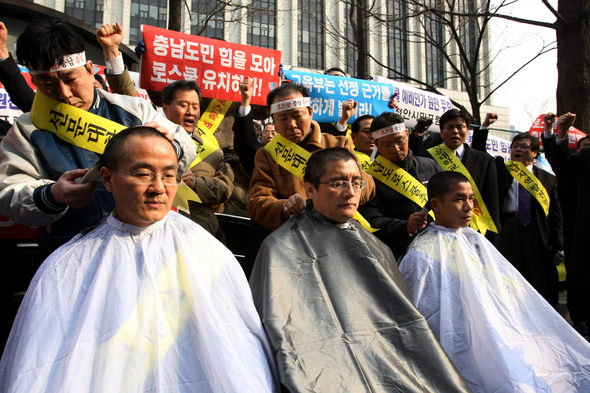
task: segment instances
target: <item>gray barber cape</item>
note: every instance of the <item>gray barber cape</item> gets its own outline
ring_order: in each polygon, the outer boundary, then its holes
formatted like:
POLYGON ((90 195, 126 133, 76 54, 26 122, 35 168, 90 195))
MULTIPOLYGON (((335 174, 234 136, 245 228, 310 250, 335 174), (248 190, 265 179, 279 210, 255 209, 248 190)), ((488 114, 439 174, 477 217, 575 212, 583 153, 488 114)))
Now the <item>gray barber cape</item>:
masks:
POLYGON ((470 392, 469 388, 436 340, 425 319, 412 304, 394 257, 388 247, 353 220, 343 224, 335 223, 311 208, 307 208, 284 224, 265 239, 258 254, 250 280, 255 304, 265 327, 278 368, 283 389, 292 392, 338 393, 349 392, 470 392))

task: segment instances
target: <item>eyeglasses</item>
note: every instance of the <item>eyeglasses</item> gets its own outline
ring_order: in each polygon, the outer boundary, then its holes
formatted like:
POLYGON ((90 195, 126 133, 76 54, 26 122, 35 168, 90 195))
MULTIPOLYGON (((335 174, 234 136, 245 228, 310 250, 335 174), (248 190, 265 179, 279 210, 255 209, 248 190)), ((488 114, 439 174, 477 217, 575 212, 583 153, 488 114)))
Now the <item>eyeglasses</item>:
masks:
POLYGON ((177 185, 181 182, 182 178, 180 173, 174 172, 169 172, 158 174, 151 171, 141 171, 129 172, 125 171, 111 170, 112 172, 116 172, 124 174, 133 177, 136 183, 142 185, 149 185, 155 182, 158 176, 164 185, 177 185))
POLYGON ((336 181, 324 182, 319 182, 319 184, 326 184, 339 191, 348 190, 351 185, 354 191, 358 191, 364 189, 366 186, 366 181, 362 180, 355 180, 351 181, 341 180, 334 180, 336 181))
POLYGON ((531 149, 531 145, 525 144, 513 144, 510 148, 515 150, 518 149, 526 150, 531 149))

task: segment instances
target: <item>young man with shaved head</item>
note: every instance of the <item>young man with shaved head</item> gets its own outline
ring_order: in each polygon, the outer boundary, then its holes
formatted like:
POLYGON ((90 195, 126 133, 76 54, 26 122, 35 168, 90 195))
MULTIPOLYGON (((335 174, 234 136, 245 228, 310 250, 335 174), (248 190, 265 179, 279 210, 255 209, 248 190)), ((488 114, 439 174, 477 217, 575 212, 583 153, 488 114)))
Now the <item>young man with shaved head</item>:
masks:
POLYGON ((444 349, 474 392, 584 392, 590 390, 590 346, 517 271, 484 236, 469 227, 472 218, 474 193, 470 181, 461 173, 446 171, 433 176, 428 183, 428 198, 436 219, 412 243, 400 263, 400 270, 415 305, 424 316, 444 349))

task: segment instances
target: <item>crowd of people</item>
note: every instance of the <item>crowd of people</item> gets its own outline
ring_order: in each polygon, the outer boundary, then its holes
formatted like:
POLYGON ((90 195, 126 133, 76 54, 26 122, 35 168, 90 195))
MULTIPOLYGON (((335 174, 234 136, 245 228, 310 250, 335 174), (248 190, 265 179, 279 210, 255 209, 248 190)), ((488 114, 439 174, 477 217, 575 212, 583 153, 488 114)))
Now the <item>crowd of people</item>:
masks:
MULTIPOLYGON (((590 154, 585 137, 578 152, 568 152, 566 137, 576 115, 547 113, 542 144, 555 175, 534 166, 541 149, 538 138, 524 132, 512 138, 509 162, 486 153, 487 132, 498 117, 491 112, 474 131, 471 146, 466 141, 472 118, 462 110, 450 109, 439 118, 440 133, 425 134, 433 120, 421 118, 411 132, 396 111, 361 116, 349 125, 358 105, 353 99, 344 102, 335 125, 315 122, 309 91, 301 85, 286 82, 267 94, 267 119, 257 125, 252 107, 253 81, 248 77, 239 84, 242 101, 233 120, 234 152, 205 148, 204 137, 196 129, 201 113, 201 91, 196 81, 178 80, 163 88, 159 109, 138 96, 118 49, 124 38, 120 24, 106 24, 96 32, 105 60, 109 93, 93 73, 92 61, 86 60, 83 40, 66 22, 45 20, 30 23, 17 40, 17 57, 30 71, 37 93, 27 85, 6 46, 6 28, 0 21, 0 81, 24 114, 9 125, 0 145, 0 213, 17 223, 40 228, 39 245, 47 258, 35 275, 23 300, 0 361, 0 392, 100 391, 217 392, 590 392, 590 319, 589 272, 584 258, 590 154), (48 130, 42 104, 54 108, 65 103, 79 118, 117 122, 122 127, 97 148, 48 130), (241 266, 229 250, 215 213, 228 212, 233 197, 246 201, 251 227, 243 236, 249 240, 252 266, 241 266), (556 265, 561 249, 565 253, 568 305, 573 327, 556 310, 559 289, 556 265), (183 186, 195 195, 184 210, 171 211, 183 186), (237 175, 242 172, 249 181, 248 190, 238 188, 237 175)), ((343 70, 329 69, 325 73, 345 77, 343 70)))

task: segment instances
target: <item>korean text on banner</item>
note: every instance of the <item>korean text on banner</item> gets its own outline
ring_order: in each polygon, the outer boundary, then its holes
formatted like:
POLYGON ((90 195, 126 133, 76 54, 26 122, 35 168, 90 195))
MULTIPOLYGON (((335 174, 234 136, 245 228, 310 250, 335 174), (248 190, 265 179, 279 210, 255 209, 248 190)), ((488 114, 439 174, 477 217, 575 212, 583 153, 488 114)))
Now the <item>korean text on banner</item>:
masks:
POLYGON ((438 131, 438 121, 441 115, 448 110, 453 108, 451 101, 447 97, 424 91, 399 82, 395 82, 382 78, 389 83, 347 78, 298 71, 286 70, 285 75, 286 79, 304 86, 309 89, 314 113, 314 120, 321 122, 337 122, 341 115, 342 102, 352 99, 358 102, 357 110, 350 122, 363 115, 370 114, 376 116, 386 111, 395 111, 389 104, 395 94, 399 105, 399 112, 404 118, 406 126, 413 127, 420 116, 432 117, 435 124, 430 128, 438 131))
POLYGON ((272 87, 278 86, 279 82, 278 72, 281 61, 280 51, 233 43, 186 34, 142 24, 143 38, 146 45, 146 51, 142 57, 141 68, 141 87, 148 90, 160 91, 169 83, 179 79, 196 80, 201 89, 203 97, 234 101, 240 101, 239 82, 248 77, 253 78, 253 93, 252 104, 266 105, 266 98, 272 87))
POLYGON ((454 107, 451 101, 448 97, 419 89, 408 84, 396 81, 381 76, 377 76, 373 79, 377 82, 389 84, 397 95, 397 99, 399 107, 398 113, 404 118, 406 126, 410 127, 414 127, 418 118, 423 117, 429 117, 433 119, 433 124, 428 130, 440 132, 439 123, 440 116, 454 107))

